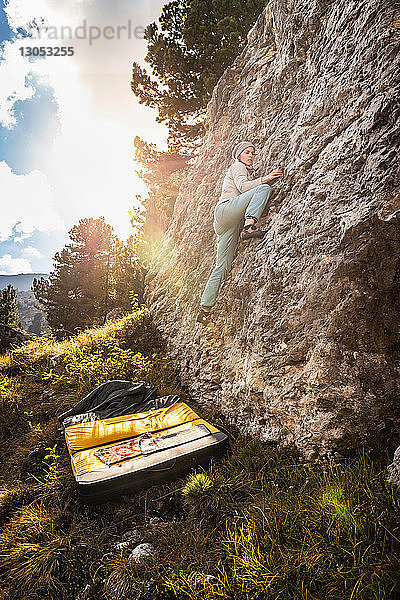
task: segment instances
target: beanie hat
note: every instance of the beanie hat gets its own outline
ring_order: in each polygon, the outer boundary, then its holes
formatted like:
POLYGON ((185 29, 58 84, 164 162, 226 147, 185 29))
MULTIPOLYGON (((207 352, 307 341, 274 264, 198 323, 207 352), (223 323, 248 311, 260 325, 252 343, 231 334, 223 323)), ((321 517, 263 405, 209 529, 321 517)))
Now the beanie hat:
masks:
POLYGON ((240 155, 246 148, 250 146, 254 148, 255 148, 254 144, 248 141, 241 141, 235 145, 232 151, 232 158, 237 159, 238 159, 240 155))

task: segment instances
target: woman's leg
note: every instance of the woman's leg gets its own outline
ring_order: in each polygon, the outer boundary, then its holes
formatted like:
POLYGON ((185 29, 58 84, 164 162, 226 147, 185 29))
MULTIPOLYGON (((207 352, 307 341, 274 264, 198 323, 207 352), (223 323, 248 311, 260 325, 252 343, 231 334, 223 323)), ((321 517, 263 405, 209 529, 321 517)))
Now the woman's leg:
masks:
POLYGON ((212 307, 216 302, 216 298, 220 287, 230 271, 235 251, 240 231, 240 224, 236 223, 234 227, 231 227, 218 236, 217 245, 217 253, 216 264, 209 278, 199 304, 205 307, 212 307))
POLYGON ((215 214, 215 218, 219 227, 227 228, 232 226, 244 217, 247 218, 253 217, 256 223, 261 215, 268 201, 272 188, 267 183, 241 194, 217 206, 215 214))
POLYGON ((256 222, 262 214, 271 192, 271 187, 267 184, 263 184, 255 188, 243 193, 236 197, 231 199, 226 202, 216 206, 214 213, 214 230, 218 237, 217 244, 217 255, 216 264, 211 274, 207 283, 200 302, 201 307, 206 307, 211 308, 215 304, 219 288, 229 273, 232 263, 236 247, 240 232, 242 218, 252 217, 256 222))

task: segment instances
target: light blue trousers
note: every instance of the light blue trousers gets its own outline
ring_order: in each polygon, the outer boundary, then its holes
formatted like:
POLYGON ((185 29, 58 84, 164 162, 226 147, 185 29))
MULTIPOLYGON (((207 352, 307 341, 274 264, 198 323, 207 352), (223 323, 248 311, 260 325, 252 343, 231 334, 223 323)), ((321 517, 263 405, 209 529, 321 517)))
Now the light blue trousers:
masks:
POLYGON ((263 184, 259 186, 241 194, 220 204, 217 204, 214 210, 214 221, 213 225, 217 238, 217 253, 216 264, 209 278, 200 301, 200 306, 212 307, 216 302, 216 298, 221 284, 226 278, 230 271, 237 243, 242 226, 241 222, 243 218, 254 218, 257 223, 268 201, 271 191, 271 186, 267 184, 263 184))

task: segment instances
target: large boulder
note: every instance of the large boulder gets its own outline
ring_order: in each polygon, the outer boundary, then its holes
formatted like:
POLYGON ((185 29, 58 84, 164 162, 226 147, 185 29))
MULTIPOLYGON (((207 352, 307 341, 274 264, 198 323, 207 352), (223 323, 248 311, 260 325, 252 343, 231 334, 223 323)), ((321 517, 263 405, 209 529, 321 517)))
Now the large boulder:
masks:
POLYGON ((163 245, 147 276, 146 300, 168 345, 169 354, 180 369, 181 381, 199 401, 217 406, 243 430, 284 445, 293 443, 308 457, 337 450, 346 452, 365 444, 374 445, 397 435, 400 415, 398 362, 400 358, 400 208, 399 181, 400 13, 390 0, 373 1, 323 0, 271 0, 249 34, 246 48, 219 80, 207 109, 206 133, 199 157, 182 185, 163 245), (268 232, 262 242, 239 242, 231 273, 222 288, 213 312, 218 327, 211 331, 194 322, 200 298, 215 260, 216 240, 211 220, 234 143, 244 138, 256 144, 255 177, 282 165, 285 176, 273 185, 270 204, 259 224, 268 232))

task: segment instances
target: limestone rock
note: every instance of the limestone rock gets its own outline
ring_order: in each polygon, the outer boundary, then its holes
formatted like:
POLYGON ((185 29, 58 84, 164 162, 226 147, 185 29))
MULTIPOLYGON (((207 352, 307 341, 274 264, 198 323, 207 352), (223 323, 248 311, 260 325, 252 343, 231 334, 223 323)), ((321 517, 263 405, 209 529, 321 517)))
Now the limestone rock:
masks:
POLYGON ((394 453, 394 457, 392 463, 388 467, 388 481, 393 484, 400 485, 400 445, 394 453))
POLYGON ((15 347, 23 345, 24 343, 33 339, 38 336, 30 334, 25 331, 14 328, 4 324, 0 324, 0 354, 1 354, 15 347))
POLYGON ((125 532, 124 532, 123 536, 122 536, 125 541, 129 541, 132 544, 137 543, 142 540, 143 536, 143 533, 138 529, 132 529, 134 530, 129 530, 125 532))
POLYGON ((154 555, 156 551, 153 545, 149 543, 141 543, 133 549, 129 556, 129 560, 135 563, 139 563, 146 557, 154 555))
POLYGON ((120 551, 128 549, 133 544, 129 541, 123 541, 121 542, 120 542, 113 544, 113 548, 116 550, 120 551))
POLYGON ((137 529, 127 531, 123 535, 123 540, 114 544, 113 543, 113 548, 120 551, 125 550, 133 546, 138 544, 143 538, 143 534, 137 529))
POLYGON ((182 382, 198 401, 217 406, 245 431, 284 445, 295 444, 308 458, 331 451, 346 452, 363 444, 375 445, 398 429, 400 413, 398 364, 400 359, 400 207, 399 183, 400 49, 399 13, 391 1, 271 0, 249 33, 247 46, 220 78, 207 108, 205 138, 198 158, 182 184, 160 254, 147 276, 146 300, 168 346, 168 353, 179 368, 182 382), (233 144, 242 139, 252 140, 256 146, 254 177, 283 166, 284 176, 272 186, 271 210, 266 209, 259 225, 268 232, 262 242, 239 242, 230 275, 221 288, 213 314, 217 327, 211 331, 194 322, 200 298, 215 261, 216 237, 212 228, 214 207, 218 199, 233 144))

